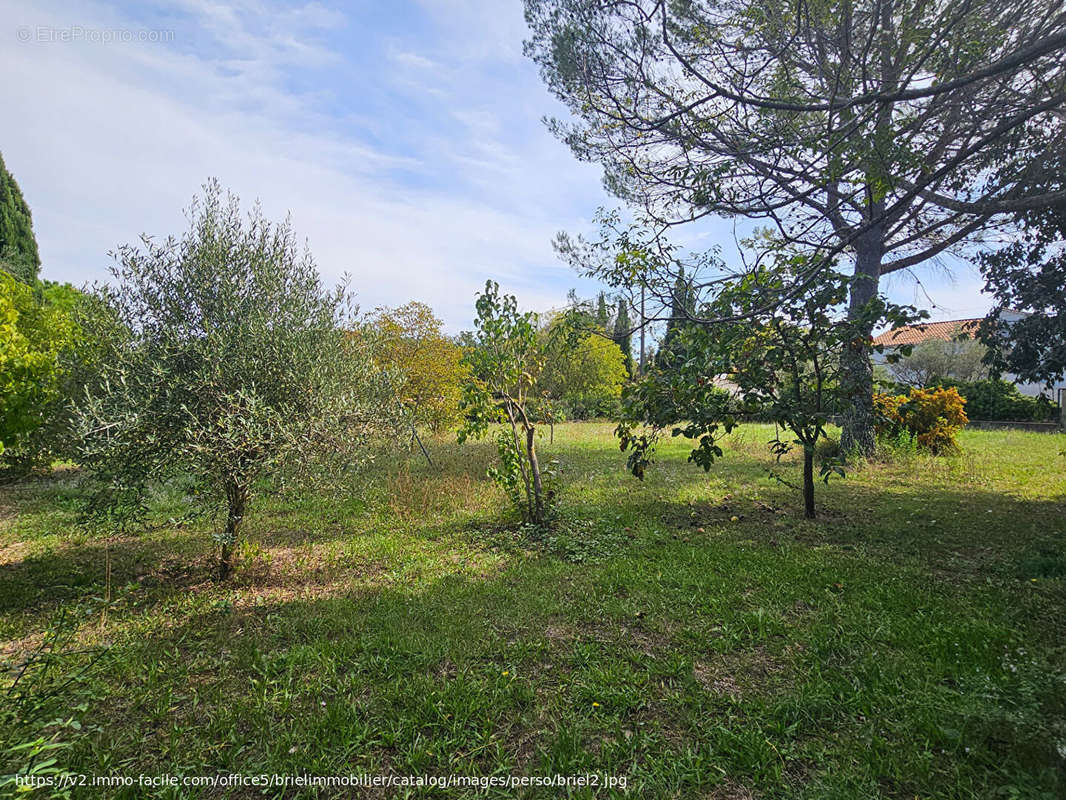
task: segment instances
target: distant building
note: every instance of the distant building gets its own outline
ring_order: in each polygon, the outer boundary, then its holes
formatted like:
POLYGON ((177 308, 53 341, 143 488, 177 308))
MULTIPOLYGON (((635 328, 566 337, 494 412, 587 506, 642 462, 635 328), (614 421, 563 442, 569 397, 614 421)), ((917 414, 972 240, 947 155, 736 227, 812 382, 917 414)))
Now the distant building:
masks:
MULTIPOLYGON (((923 342, 933 340, 951 341, 963 336, 975 337, 982 318, 970 318, 903 326, 881 334, 874 338, 874 343, 886 347, 885 353, 873 353, 874 364, 885 364, 888 351, 902 345, 917 345, 923 342)), ((1001 378, 1015 383, 1021 393, 1030 396, 1047 395, 1053 400, 1057 399, 1060 389, 1066 389, 1066 380, 1056 383, 1050 391, 1042 383, 1022 383, 1017 381, 1017 376, 1005 372, 1001 378)), ((1026 317, 1022 312, 1007 311, 1001 314, 1001 319, 1008 323, 1026 317)))

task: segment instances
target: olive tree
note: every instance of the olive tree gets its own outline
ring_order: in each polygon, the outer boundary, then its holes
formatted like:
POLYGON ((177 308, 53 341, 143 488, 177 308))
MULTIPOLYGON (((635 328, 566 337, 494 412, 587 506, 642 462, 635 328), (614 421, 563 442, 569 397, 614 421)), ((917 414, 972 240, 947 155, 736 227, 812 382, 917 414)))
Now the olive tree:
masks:
POLYGON ((365 337, 351 335, 347 329, 355 312, 344 287, 325 291, 310 253, 299 245, 288 220, 278 225, 266 220, 258 205, 242 216, 238 199, 211 180, 187 210, 190 228, 182 237, 158 241, 144 235, 139 246, 125 245, 114 254, 113 283, 97 287, 101 310, 84 322, 87 334, 105 343, 106 353, 77 403, 76 418, 82 442, 80 457, 97 486, 89 511, 124 521, 144 515, 149 488, 176 477, 191 480, 202 509, 224 508, 225 520, 217 534, 221 575, 226 576, 249 502, 260 481, 269 477, 281 481, 305 479, 326 461, 333 476, 369 457, 368 438, 388 425, 387 401, 365 337))
POLYGON ((910 355, 889 366, 888 371, 900 383, 919 388, 933 386, 937 381, 950 380, 972 382, 987 379, 989 372, 984 360, 987 348, 979 342, 969 337, 968 331, 959 330, 951 340, 931 339, 915 345, 910 355))

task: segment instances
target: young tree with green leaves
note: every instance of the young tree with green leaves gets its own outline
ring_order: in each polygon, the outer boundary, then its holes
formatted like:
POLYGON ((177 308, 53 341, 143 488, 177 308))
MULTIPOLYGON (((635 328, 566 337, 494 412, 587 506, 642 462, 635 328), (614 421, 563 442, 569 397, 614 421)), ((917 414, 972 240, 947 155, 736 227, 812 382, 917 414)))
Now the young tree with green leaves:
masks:
POLYGON ((127 520, 144 514, 148 487, 176 478, 191 480, 205 508, 224 508, 225 521, 218 535, 221 575, 227 576, 248 506, 262 479, 273 479, 276 483, 337 480, 371 456, 370 436, 391 430, 393 404, 365 337, 351 336, 355 311, 344 288, 325 291, 309 252, 301 251, 289 223, 271 224, 257 206, 245 217, 235 196, 226 194, 213 179, 187 211, 191 228, 180 238, 161 241, 142 236, 141 246, 125 245, 115 254, 114 284, 97 288, 103 311, 86 320, 86 335, 107 344, 100 371, 77 406, 76 420, 83 441, 81 459, 98 487, 89 510, 111 519, 127 520))
MULTIPOLYGON (((691 326, 678 335, 686 357, 653 371, 625 395, 623 418, 617 430, 623 449, 629 449, 628 465, 633 474, 642 479, 663 430, 698 441, 689 459, 706 470, 723 454, 717 441, 745 420, 772 420, 777 427, 771 450, 778 460, 797 446, 802 450, 802 494, 806 518, 815 517, 815 451, 833 416, 840 414, 851 400, 841 380, 842 356, 851 341, 869 326, 885 323, 900 325, 918 319, 913 310, 874 298, 857 317, 845 310, 851 280, 836 271, 784 302, 766 303, 808 267, 808 257, 783 248, 746 275, 719 284, 714 295, 700 305, 699 314, 735 320, 712 326, 691 326), (735 387, 732 392, 722 389, 722 384, 735 387)), ((827 481, 833 472, 843 475, 842 461, 827 459, 821 464, 821 477, 827 481)), ((783 483, 793 485, 776 471, 771 474, 783 483)))
POLYGON ((489 280, 477 298, 475 330, 469 338, 464 360, 470 376, 464 385, 461 406, 467 418, 459 433, 460 444, 470 438, 480 438, 487 434, 491 426, 503 423, 496 438, 501 465, 490 469, 489 474, 505 491, 525 522, 540 526, 548 521, 551 508, 551 493, 546 487, 536 447, 537 423, 531 408, 546 359, 535 313, 519 313, 515 296, 500 294, 498 284, 489 280))

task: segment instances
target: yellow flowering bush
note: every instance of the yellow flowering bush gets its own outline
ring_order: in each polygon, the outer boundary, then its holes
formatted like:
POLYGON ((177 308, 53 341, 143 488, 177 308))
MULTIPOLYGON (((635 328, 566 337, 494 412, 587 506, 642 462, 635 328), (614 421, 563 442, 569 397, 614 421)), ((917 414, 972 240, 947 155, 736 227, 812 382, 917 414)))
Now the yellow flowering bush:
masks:
POLYGON ((935 454, 957 450, 956 434, 969 421, 965 411, 965 400, 955 388, 911 388, 908 395, 896 395, 874 394, 874 404, 878 419, 877 434, 894 436, 905 433, 917 441, 919 447, 935 454))

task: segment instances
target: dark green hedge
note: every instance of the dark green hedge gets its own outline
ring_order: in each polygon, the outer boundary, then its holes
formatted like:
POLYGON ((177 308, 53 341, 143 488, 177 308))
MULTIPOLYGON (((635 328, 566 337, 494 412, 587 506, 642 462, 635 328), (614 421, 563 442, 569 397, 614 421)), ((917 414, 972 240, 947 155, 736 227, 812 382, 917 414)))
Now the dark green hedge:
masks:
POLYGON ((1047 421, 1056 419, 1058 415, 1058 406, 1046 397, 1031 397, 1021 394, 1015 384, 1001 380, 985 380, 973 382, 966 382, 945 380, 940 383, 944 386, 954 386, 966 400, 966 414, 972 420, 1037 421, 1047 421))

